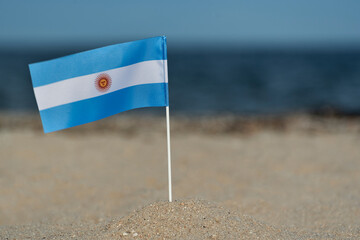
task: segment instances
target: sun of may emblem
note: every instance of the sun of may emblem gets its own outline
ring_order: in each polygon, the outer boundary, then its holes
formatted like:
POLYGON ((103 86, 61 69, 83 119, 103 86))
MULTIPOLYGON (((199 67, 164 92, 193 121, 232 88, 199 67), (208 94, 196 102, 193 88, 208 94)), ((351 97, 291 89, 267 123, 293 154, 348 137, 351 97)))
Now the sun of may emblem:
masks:
POLYGON ((98 91, 104 92, 108 90, 111 86, 112 80, 111 82, 111 77, 107 74, 103 73, 103 74, 98 75, 95 81, 95 85, 98 91))

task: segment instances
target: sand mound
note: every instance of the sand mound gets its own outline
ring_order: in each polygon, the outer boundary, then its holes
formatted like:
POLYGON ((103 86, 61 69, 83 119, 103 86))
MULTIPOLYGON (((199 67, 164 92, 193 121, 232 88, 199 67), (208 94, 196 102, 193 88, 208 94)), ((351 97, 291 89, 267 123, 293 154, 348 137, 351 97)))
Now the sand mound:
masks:
POLYGON ((263 223, 255 220, 251 217, 242 215, 238 213, 226 210, 222 207, 205 201, 200 201, 188 200, 186 201, 176 201, 172 203, 164 202, 155 203, 147 206, 117 221, 114 221, 106 227, 106 237, 112 239, 117 239, 121 238, 126 239, 227 239, 299 239, 287 231, 281 230, 263 223))
POLYGON ((305 239, 358 239, 355 235, 347 234, 336 235, 327 233, 322 234, 305 232, 295 232, 288 229, 275 227, 235 211, 230 211, 217 204, 207 202, 198 200, 186 200, 184 201, 176 201, 172 203, 164 202, 159 202, 151 204, 124 217, 117 219, 104 219, 99 222, 87 221, 86 219, 64 224, 60 224, 48 222, 19 226, 0 226, 0 239, 51 239, 55 240, 59 239, 63 240, 78 239, 105 239, 109 240, 128 239, 221 239, 254 239, 273 240, 294 239, 298 240, 305 239))
POLYGON ((247 216, 242 215, 236 212, 229 211, 218 205, 206 201, 194 200, 187 200, 185 201, 176 201, 172 203, 164 202, 157 202, 135 211, 129 215, 116 220, 106 220, 100 223, 81 221, 69 224, 63 225, 47 223, 21 226, 0 227, 0 239, 106 239, 110 240, 115 239, 268 239, 301 239, 293 233, 273 227, 247 216))

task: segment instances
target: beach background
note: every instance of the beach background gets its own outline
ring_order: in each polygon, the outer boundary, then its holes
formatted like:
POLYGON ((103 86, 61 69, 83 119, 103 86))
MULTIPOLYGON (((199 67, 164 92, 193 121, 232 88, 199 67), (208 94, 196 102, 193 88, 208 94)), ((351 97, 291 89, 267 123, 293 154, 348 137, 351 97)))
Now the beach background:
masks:
POLYGON ((360 239, 360 233, 360 26, 359 3, 355 1, 305 1, 299 2, 277 1, 270 3, 264 0, 248 2, 236 1, 209 1, 206 5, 189 1, 174 3, 160 1, 139 3, 110 1, 75 1, 49 2, 40 0, 29 3, 17 0, 0 2, 0 92, 0 239, 360 239), (167 35, 173 169, 173 203, 168 203, 165 108, 139 109, 122 113, 96 122, 54 133, 44 135, 33 92, 28 64, 111 44, 151 37, 167 35))

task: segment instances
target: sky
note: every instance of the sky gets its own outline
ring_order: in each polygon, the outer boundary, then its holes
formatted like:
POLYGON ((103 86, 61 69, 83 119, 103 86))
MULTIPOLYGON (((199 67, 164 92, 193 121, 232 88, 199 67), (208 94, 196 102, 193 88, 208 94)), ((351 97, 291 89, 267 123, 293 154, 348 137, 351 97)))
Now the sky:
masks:
POLYGON ((166 35, 169 43, 179 47, 194 46, 199 46, 260 45, 337 45, 341 46, 354 45, 360 45, 360 0, 238 0, 234 1, 224 0, 208 0, 204 1, 186 0, 177 1, 171 0, 162 1, 116 0, 0 0, 0 47, 11 47, 75 45, 80 45, 86 43, 115 43, 162 35, 166 35))

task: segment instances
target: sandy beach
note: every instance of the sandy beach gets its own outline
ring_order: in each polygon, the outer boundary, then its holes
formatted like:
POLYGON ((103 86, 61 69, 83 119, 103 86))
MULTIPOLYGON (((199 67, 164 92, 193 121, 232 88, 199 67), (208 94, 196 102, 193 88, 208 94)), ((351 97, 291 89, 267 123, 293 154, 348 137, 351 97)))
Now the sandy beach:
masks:
POLYGON ((165 117, 142 117, 126 114, 56 133, 42 134, 40 118, 36 115, 17 115, 1 114, 0 122, 0 239, 360 239, 360 121, 357 117, 352 119, 311 117, 303 115, 277 118, 242 118, 232 117, 192 118, 172 117, 173 203, 167 203, 167 166, 165 117))

